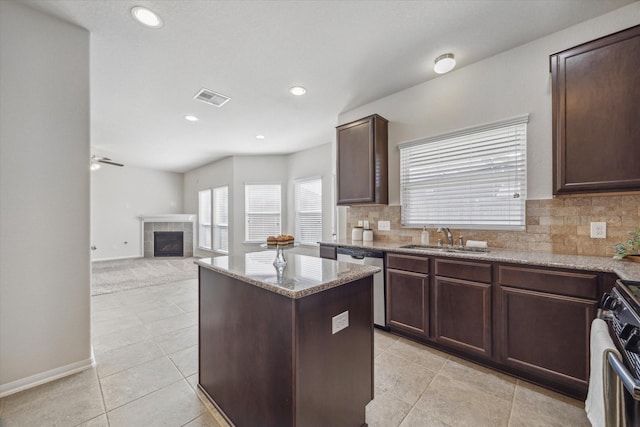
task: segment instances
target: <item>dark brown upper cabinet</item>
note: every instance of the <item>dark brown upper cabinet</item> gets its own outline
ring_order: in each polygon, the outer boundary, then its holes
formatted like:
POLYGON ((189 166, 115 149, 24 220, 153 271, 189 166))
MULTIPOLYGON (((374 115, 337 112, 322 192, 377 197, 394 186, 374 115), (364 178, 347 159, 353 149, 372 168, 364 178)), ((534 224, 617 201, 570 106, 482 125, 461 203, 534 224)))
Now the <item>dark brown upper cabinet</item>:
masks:
POLYGON ((374 204, 388 204, 388 120, 378 115, 373 115, 337 127, 337 205, 374 204))
POLYGON ((640 186, 640 25, 551 55, 550 60, 552 79, 552 89, 554 194, 638 190, 640 186))

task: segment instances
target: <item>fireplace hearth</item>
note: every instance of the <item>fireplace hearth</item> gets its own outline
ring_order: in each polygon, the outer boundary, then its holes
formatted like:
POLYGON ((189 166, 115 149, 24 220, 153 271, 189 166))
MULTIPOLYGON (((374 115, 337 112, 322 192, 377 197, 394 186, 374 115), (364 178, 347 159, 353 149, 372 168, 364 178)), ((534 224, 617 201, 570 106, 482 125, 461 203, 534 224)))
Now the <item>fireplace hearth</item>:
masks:
POLYGON ((154 257, 180 257, 184 256, 184 246, 183 242, 184 234, 182 231, 155 231, 153 240, 154 244, 154 257))

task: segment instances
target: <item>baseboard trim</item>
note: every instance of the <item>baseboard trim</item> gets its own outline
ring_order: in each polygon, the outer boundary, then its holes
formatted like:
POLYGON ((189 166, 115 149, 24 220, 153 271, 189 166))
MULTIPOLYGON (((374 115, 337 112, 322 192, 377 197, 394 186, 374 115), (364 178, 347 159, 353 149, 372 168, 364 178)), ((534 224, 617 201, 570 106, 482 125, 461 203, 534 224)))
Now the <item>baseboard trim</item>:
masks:
POLYGON ((90 358, 60 367, 44 372, 5 384, 0 385, 0 398, 46 383, 55 380, 80 372, 95 366, 95 361, 92 350, 90 358))
POLYGON ((143 258, 143 256, 139 255, 131 255, 133 256, 116 257, 108 258, 92 259, 91 262, 111 261, 118 260, 130 259, 134 259, 143 258))

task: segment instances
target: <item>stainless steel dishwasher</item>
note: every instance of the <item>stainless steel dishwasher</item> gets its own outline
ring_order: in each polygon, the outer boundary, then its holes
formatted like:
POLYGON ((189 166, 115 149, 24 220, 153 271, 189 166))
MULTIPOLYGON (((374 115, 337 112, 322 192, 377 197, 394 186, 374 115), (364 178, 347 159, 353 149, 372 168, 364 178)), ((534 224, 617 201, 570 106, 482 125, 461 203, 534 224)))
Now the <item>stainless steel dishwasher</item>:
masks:
POLYGON ((373 286, 373 311, 374 325, 387 330, 386 322, 385 305, 385 287, 384 264, 384 252, 355 248, 349 248, 337 247, 337 260, 340 261, 373 266, 381 268, 381 271, 373 276, 374 281, 373 286))

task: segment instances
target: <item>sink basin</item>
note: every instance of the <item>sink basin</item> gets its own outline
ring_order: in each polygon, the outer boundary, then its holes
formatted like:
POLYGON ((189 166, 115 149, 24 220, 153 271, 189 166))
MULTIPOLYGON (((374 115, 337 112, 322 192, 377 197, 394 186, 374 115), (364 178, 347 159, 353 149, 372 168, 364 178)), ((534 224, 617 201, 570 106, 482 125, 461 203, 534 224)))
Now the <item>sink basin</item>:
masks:
POLYGON ((487 248, 478 248, 456 247, 446 247, 430 245, 409 244, 407 245, 403 245, 399 248, 412 249, 420 249, 432 251, 449 252, 476 252, 485 253, 489 251, 487 248))

